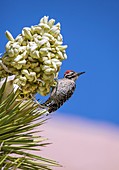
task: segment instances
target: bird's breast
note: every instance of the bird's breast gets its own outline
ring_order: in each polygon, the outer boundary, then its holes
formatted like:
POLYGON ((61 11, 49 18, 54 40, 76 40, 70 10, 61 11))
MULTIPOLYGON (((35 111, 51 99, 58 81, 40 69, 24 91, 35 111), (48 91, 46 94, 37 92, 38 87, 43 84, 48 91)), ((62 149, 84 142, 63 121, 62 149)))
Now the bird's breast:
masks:
POLYGON ((72 95, 74 91, 76 86, 74 81, 67 79, 59 79, 57 83, 57 85, 52 93, 53 97, 55 94, 55 96, 60 98, 61 100, 61 97, 65 99, 65 95, 67 98, 72 95))

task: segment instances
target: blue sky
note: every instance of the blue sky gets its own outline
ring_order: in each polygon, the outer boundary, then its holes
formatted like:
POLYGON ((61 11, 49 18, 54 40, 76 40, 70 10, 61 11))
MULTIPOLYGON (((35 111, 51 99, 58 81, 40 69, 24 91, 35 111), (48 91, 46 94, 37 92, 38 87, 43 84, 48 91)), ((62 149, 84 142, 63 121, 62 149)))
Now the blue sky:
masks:
POLYGON ((59 111, 61 115, 66 114, 100 121, 104 121, 112 123, 119 125, 119 1, 117 0, 62 0, 58 1, 54 0, 43 0, 45 1, 37 0, 1 0, 0 3, 1 10, 0 21, 0 53, 4 52, 4 48, 7 40, 4 34, 5 30, 9 30, 15 38, 21 32, 23 27, 37 24, 39 22, 40 18, 47 14, 51 18, 56 19, 56 22, 60 22, 62 27, 61 31, 63 35, 64 39, 64 44, 68 45, 67 53, 68 59, 64 61, 60 72, 60 78, 62 77, 65 70, 70 69, 77 71, 86 71, 86 74, 81 76, 77 82, 77 88, 73 96, 59 111))

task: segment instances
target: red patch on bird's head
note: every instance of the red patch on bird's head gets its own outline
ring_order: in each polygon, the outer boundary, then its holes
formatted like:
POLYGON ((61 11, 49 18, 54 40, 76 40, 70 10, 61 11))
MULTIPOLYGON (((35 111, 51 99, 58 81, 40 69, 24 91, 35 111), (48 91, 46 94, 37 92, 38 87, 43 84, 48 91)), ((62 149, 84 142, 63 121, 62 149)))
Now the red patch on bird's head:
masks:
POLYGON ((71 73, 69 72, 74 72, 72 70, 68 70, 63 74, 65 75, 71 73))

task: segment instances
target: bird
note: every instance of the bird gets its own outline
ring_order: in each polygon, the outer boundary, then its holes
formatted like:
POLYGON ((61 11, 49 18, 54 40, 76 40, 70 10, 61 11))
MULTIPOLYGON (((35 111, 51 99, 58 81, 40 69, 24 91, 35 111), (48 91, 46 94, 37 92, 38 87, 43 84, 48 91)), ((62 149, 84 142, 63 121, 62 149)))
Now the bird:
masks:
POLYGON ((68 70, 64 73, 64 77, 62 79, 58 79, 56 80, 57 84, 56 86, 52 88, 50 95, 50 96, 42 105, 42 106, 46 106, 48 109, 48 113, 51 113, 59 109, 73 94, 76 88, 76 81, 80 75, 84 74, 86 72, 80 72, 78 73, 72 70, 68 70))

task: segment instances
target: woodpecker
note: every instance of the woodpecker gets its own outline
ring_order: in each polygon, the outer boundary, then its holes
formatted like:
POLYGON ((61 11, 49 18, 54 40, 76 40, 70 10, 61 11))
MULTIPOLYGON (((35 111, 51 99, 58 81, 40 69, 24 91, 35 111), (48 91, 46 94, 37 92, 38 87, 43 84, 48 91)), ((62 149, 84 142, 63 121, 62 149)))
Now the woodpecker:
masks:
POLYGON ((61 107, 73 94, 75 90, 76 86, 76 81, 80 75, 84 74, 86 72, 81 72, 77 73, 77 72, 71 70, 67 70, 64 74, 64 77, 62 79, 58 79, 57 82, 57 83, 56 87, 52 88, 52 90, 50 96, 46 102, 41 105, 48 107, 46 108, 48 108, 48 112, 51 113, 55 111, 61 107))

